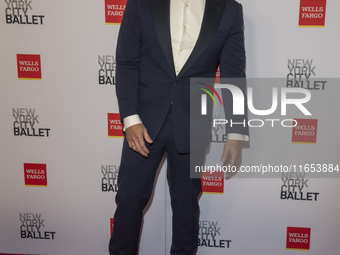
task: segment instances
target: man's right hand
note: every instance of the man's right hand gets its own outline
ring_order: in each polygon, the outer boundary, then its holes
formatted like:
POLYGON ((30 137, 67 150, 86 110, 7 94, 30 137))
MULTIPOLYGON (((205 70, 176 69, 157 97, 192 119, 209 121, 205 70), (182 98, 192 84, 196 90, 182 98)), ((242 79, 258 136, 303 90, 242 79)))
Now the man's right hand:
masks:
POLYGON ((141 123, 128 127, 125 131, 126 133, 126 138, 130 148, 139 153, 144 157, 148 157, 149 151, 146 147, 145 145, 145 141, 149 143, 153 143, 153 142, 148 133, 146 127, 141 123))

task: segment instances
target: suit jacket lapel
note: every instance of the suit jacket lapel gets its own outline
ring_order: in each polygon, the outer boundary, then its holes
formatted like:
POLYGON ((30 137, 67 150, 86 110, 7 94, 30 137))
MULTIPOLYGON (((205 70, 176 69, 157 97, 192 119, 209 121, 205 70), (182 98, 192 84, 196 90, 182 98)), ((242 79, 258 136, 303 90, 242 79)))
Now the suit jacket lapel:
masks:
POLYGON ((202 22, 200 33, 195 46, 192 52, 187 61, 180 72, 176 78, 176 80, 180 78, 195 62, 205 50, 213 37, 217 29, 223 14, 225 6, 227 1, 225 0, 206 0, 205 10, 202 22))
MULTIPOLYGON (((201 27, 200 33, 194 48, 192 52, 187 61, 180 72, 176 78, 176 80, 180 78, 195 62, 204 51, 210 42, 214 35, 217 29, 224 11, 227 0, 206 0, 205 9, 201 27)), ((173 58, 171 41, 170 22, 170 0, 149 0, 151 12, 158 39, 160 43, 165 56, 170 67, 174 75, 175 75, 174 61, 173 58)))
POLYGON ((170 22, 170 0, 149 0, 151 12, 158 39, 160 43, 168 63, 175 76, 175 71, 173 58, 171 41, 170 22))

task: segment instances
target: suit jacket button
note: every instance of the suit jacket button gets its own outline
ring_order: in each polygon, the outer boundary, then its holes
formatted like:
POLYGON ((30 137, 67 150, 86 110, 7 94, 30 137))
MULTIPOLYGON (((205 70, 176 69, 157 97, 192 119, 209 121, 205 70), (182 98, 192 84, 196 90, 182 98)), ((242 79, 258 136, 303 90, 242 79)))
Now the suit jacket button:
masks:
POLYGON ((178 83, 178 81, 176 81, 175 80, 174 85, 177 85, 178 83))

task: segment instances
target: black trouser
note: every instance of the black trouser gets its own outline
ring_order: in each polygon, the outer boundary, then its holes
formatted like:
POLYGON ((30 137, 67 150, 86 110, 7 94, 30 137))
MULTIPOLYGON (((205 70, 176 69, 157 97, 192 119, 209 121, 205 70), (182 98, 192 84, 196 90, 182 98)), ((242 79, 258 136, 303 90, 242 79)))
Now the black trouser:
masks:
MULTIPOLYGON (((199 207, 197 198, 201 190, 201 179, 190 179, 190 154, 179 154, 176 149, 175 145, 173 127, 173 114, 171 109, 166 120, 157 138, 151 146, 148 146, 150 156, 146 158, 130 149, 126 140, 124 142, 121 162, 118 179, 118 192, 116 196, 117 208, 114 217, 114 227, 109 246, 110 255, 128 255, 137 254, 138 245, 140 230, 143 214, 143 210, 147 204, 152 193, 156 172, 165 152, 166 153, 168 166, 167 173, 171 199, 171 204, 173 212, 173 231, 172 244, 170 253, 174 255, 193 255, 197 247, 199 222, 199 207)), ((203 158, 204 153, 200 152, 203 158)))

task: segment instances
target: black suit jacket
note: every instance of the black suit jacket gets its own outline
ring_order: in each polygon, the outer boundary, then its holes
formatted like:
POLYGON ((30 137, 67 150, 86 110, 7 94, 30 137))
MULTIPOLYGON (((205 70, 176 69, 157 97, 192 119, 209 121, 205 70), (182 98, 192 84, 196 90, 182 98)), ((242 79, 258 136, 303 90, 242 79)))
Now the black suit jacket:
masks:
MULTIPOLYGON (((220 71, 221 77, 245 77, 244 68, 245 60, 243 22, 242 6, 234 0, 206 0, 206 4, 200 33, 193 51, 179 74, 176 76, 173 59, 170 32, 170 0, 128 0, 119 32, 116 56, 116 87, 121 119, 134 114, 139 114, 152 139, 155 140, 164 122, 172 103, 173 105, 175 142, 177 150, 181 153, 190 152, 190 78, 198 77, 213 78, 217 62, 220 58, 220 71)), ((228 133, 248 134, 248 129, 239 125, 228 129, 228 133)), ((227 111, 226 116, 230 116, 232 100, 228 100, 224 105, 227 111)), ((201 142, 200 146, 207 146, 209 142, 209 137, 205 137, 201 142)), ((239 86, 244 90, 244 85, 239 86)))

